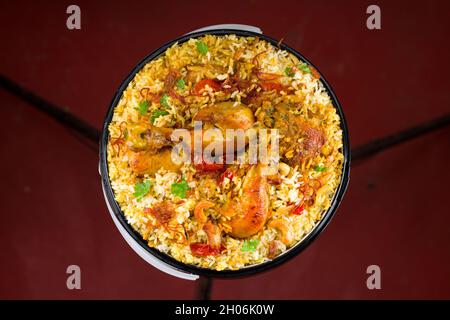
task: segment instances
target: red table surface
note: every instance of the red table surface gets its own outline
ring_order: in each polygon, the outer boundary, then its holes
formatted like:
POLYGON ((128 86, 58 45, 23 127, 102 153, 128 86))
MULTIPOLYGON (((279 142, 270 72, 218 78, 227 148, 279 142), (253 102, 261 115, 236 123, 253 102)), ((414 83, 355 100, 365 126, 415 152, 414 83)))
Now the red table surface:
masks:
MULTIPOLYGON (((81 8, 82 30, 69 31, 66 27, 66 8, 72 1, 0 1, 0 72, 100 128, 112 95, 131 68, 143 57, 164 43, 196 28, 219 23, 243 23, 261 27, 266 35, 283 39, 311 60, 328 79, 339 98, 349 123, 351 141, 354 146, 446 113, 450 110, 449 22, 450 1, 375 1, 381 8, 382 29, 373 31, 366 29, 366 9, 373 1, 240 1, 221 2, 159 1, 75 1, 81 8)), ((41 299, 53 298, 71 299, 90 298, 187 299, 194 298, 198 283, 181 280, 166 275, 148 265, 129 248, 113 224, 104 202, 97 168, 98 156, 78 140, 71 132, 0 88, 1 143, 0 226, 0 298, 41 299), (71 264, 80 265, 82 272, 82 290, 66 289, 66 267, 71 264)), ((450 298, 450 234, 449 185, 450 129, 448 127, 372 157, 352 171, 348 192, 334 219, 322 235, 305 251, 289 262, 269 272, 237 280, 218 280, 214 282, 212 298, 217 299, 329 299, 450 298), (381 290, 368 290, 366 286, 366 268, 373 263, 381 267, 381 290)))

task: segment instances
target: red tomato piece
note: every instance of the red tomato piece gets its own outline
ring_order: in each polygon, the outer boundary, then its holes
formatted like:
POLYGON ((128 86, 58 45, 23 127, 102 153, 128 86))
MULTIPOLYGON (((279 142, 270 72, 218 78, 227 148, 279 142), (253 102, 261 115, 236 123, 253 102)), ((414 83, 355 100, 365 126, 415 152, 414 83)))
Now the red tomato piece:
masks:
POLYGON ((204 79, 200 81, 194 86, 193 91, 195 94, 201 96, 201 92, 205 89, 206 86, 209 86, 213 91, 217 91, 221 89, 221 87, 220 83, 212 79, 204 79))
POLYGON ((191 243, 190 246, 191 251, 194 255, 203 257, 212 255, 214 256, 220 254, 225 248, 222 246, 218 248, 214 248, 209 245, 210 244, 198 243, 191 243))
POLYGON ((281 91, 285 88, 279 83, 275 82, 268 82, 264 81, 260 83, 260 87, 265 91, 270 91, 272 90, 281 91))
POLYGON ((296 205, 293 209, 291 213, 295 215, 301 215, 303 213, 304 209, 304 205, 302 204, 300 205, 296 205))
POLYGON ((223 183, 225 178, 228 178, 229 180, 233 180, 232 179, 234 175, 232 171, 228 169, 225 171, 224 171, 220 177, 220 183, 223 183))

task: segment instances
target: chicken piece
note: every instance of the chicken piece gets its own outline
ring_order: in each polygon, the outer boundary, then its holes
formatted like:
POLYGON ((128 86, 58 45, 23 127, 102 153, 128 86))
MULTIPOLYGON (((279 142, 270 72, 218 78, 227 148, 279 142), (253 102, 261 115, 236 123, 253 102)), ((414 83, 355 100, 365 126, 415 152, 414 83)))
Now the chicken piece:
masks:
POLYGON ((152 153, 156 153, 162 148, 171 144, 171 135, 174 129, 168 128, 162 128, 156 127, 152 125, 143 123, 135 123, 133 124, 128 124, 127 127, 128 132, 127 145, 130 150, 137 151, 147 151, 152 153))
POLYGON ((235 237, 240 238, 245 238, 253 235, 262 229, 268 217, 269 202, 267 177, 263 175, 264 165, 258 164, 250 169, 244 179, 242 186, 242 194, 228 201, 220 210, 221 215, 232 219, 226 222, 231 228, 230 234, 235 237))
POLYGON ((171 157, 172 151, 171 149, 165 149, 158 153, 154 154, 148 151, 130 152, 128 156, 129 158, 129 164, 133 172, 139 175, 146 173, 151 175, 155 174, 158 170, 162 168, 173 172, 177 172, 183 163, 178 164, 173 162, 171 157))
POLYGON ((303 145, 303 156, 310 157, 311 157, 315 156, 319 154, 321 149, 325 143, 326 141, 325 137, 321 131, 317 129, 312 127, 308 127, 305 125, 304 129, 305 137, 303 145))
POLYGON ((274 125, 279 130, 279 134, 284 137, 280 142, 280 152, 285 155, 289 164, 293 166, 301 164, 303 160, 317 156, 326 142, 323 132, 307 123, 298 116, 291 113, 287 104, 281 103, 275 106, 276 112, 273 113, 274 125))
POLYGON ((238 104, 235 106, 233 101, 225 101, 227 102, 222 102, 209 106, 203 108, 199 110, 197 114, 195 115, 194 120, 208 122, 213 124, 219 128, 224 129, 241 129, 246 130, 252 127, 255 121, 252 110, 243 104, 238 104))
MULTIPOLYGON (((223 102, 215 105, 209 106, 202 109, 198 112, 194 119, 205 122, 204 129, 214 128, 214 125, 221 129, 248 129, 254 124, 254 118, 251 109, 242 104, 233 107, 234 102, 223 102)), ((127 124, 128 137, 126 143, 129 149, 133 151, 147 151, 152 153, 156 153, 163 148, 174 144, 171 138, 174 131, 172 128, 164 128, 156 127, 150 124, 143 123, 127 124)), ((217 135, 210 136, 203 139, 203 148, 213 141, 226 141, 224 132, 218 131, 217 135)), ((194 134, 192 130, 191 137, 192 144, 194 134)))
MULTIPOLYGON (((225 129, 239 129, 246 130, 251 128, 255 121, 252 110, 241 103, 234 107, 234 102, 230 101, 227 101, 203 108, 198 112, 193 120, 205 122, 204 127, 204 133, 209 133, 209 135, 204 135, 202 140, 203 148, 207 147, 210 143, 215 142, 217 144, 222 142, 224 153, 227 149, 227 146, 233 146, 233 152, 242 152, 248 143, 248 139, 247 135, 239 136, 240 132, 227 136, 225 129), (212 130, 206 131, 210 129, 215 127, 216 133, 212 130)), ((192 132, 192 145, 194 142, 194 137, 192 132)))
MULTIPOLYGON (((128 136, 126 143, 129 150, 129 163, 133 171, 138 174, 148 173, 153 174, 157 172, 159 168, 163 168, 169 171, 178 171, 181 165, 172 161, 171 152, 167 147, 174 146, 178 141, 172 141, 174 134, 174 129, 156 127, 150 124, 136 123, 127 126, 128 136)), ((214 124, 221 129, 215 128, 218 131, 203 131, 201 151, 213 142, 218 143, 223 143, 223 150, 226 150, 226 146, 233 142, 235 147, 233 151, 237 149, 240 151, 245 147, 246 141, 238 146, 238 138, 234 135, 228 143, 224 130, 227 129, 248 129, 253 125, 254 121, 252 110, 241 104, 233 107, 233 102, 224 102, 201 109, 197 114, 195 120, 201 120, 205 122, 205 129, 214 128, 214 124)), ((190 131, 190 154, 199 153, 195 148, 194 139, 194 131, 190 131)))

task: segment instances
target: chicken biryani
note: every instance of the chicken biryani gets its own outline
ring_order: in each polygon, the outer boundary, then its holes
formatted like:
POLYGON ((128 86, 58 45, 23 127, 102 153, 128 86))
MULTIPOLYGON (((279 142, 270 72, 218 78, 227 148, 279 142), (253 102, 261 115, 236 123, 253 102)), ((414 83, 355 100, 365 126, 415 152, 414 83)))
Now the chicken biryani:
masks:
POLYGON ((115 109, 109 127, 107 154, 109 176, 115 197, 127 221, 151 247, 169 255, 182 263, 215 270, 234 270, 272 260, 300 242, 311 232, 329 208, 340 182, 344 162, 341 120, 315 69, 292 54, 256 37, 222 36, 208 35, 173 45, 157 58, 145 64, 129 83, 115 109), (261 154, 263 142, 269 151, 268 161, 251 161, 253 153, 261 154), (264 130, 276 133, 276 140, 253 139, 254 134, 264 130), (195 127, 199 122, 202 130, 213 130, 213 135, 203 132, 194 138, 195 127), (218 147, 210 153, 213 157, 205 158, 203 152, 212 144, 218 147), (238 147, 237 136, 227 135, 234 130, 244 137, 238 147), (186 133, 182 138, 173 139, 180 130, 186 133), (187 147, 174 151, 180 145, 187 147), (183 157, 173 157, 177 152, 183 157), (194 147, 196 139, 201 142, 194 147))

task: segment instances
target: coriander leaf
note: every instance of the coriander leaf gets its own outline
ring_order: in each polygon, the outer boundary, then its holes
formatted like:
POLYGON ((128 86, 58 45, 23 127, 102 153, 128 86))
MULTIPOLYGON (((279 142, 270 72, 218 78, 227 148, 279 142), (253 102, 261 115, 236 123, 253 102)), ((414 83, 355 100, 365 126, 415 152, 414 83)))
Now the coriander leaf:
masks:
POLYGON ((160 99, 160 104, 164 107, 169 108, 170 106, 168 102, 168 99, 169 97, 165 92, 160 99))
POLYGON ((285 71, 286 76, 290 77, 294 77, 295 73, 295 72, 292 67, 287 67, 286 66, 285 71))
POLYGON ((209 49, 208 48, 207 44, 200 40, 199 40, 196 45, 197 49, 198 52, 203 55, 206 55, 209 49))
POLYGON ((134 191, 133 195, 139 202, 143 196, 144 196, 149 192, 151 184, 150 180, 146 180, 146 181, 140 183, 136 183, 134 187, 134 191))
POLYGON ((146 101, 143 101, 139 102, 139 104, 137 109, 141 115, 145 115, 148 110, 149 106, 149 102, 145 100, 146 101))
POLYGON ((187 182, 184 178, 178 183, 173 183, 171 186, 171 193, 174 195, 179 197, 180 198, 186 198, 186 194, 188 189, 189 191, 189 187, 187 182))
POLYGON ((178 89, 183 90, 185 89, 185 81, 183 79, 179 79, 178 81, 177 79, 176 85, 178 89))
POLYGON ((323 171, 327 170, 327 168, 322 166, 318 166, 318 165, 314 167, 314 170, 317 172, 323 172, 323 171))
POLYGON ((157 109, 153 111, 150 118, 151 123, 154 124, 156 119, 161 116, 167 115, 169 114, 168 112, 164 110, 157 109))
POLYGON ((298 68, 299 69, 303 72, 306 73, 311 73, 311 71, 309 67, 306 63, 303 63, 299 65, 298 68))
POLYGON ((244 252, 254 252, 256 249, 260 241, 255 239, 253 239, 245 241, 241 248, 241 251, 244 252))

